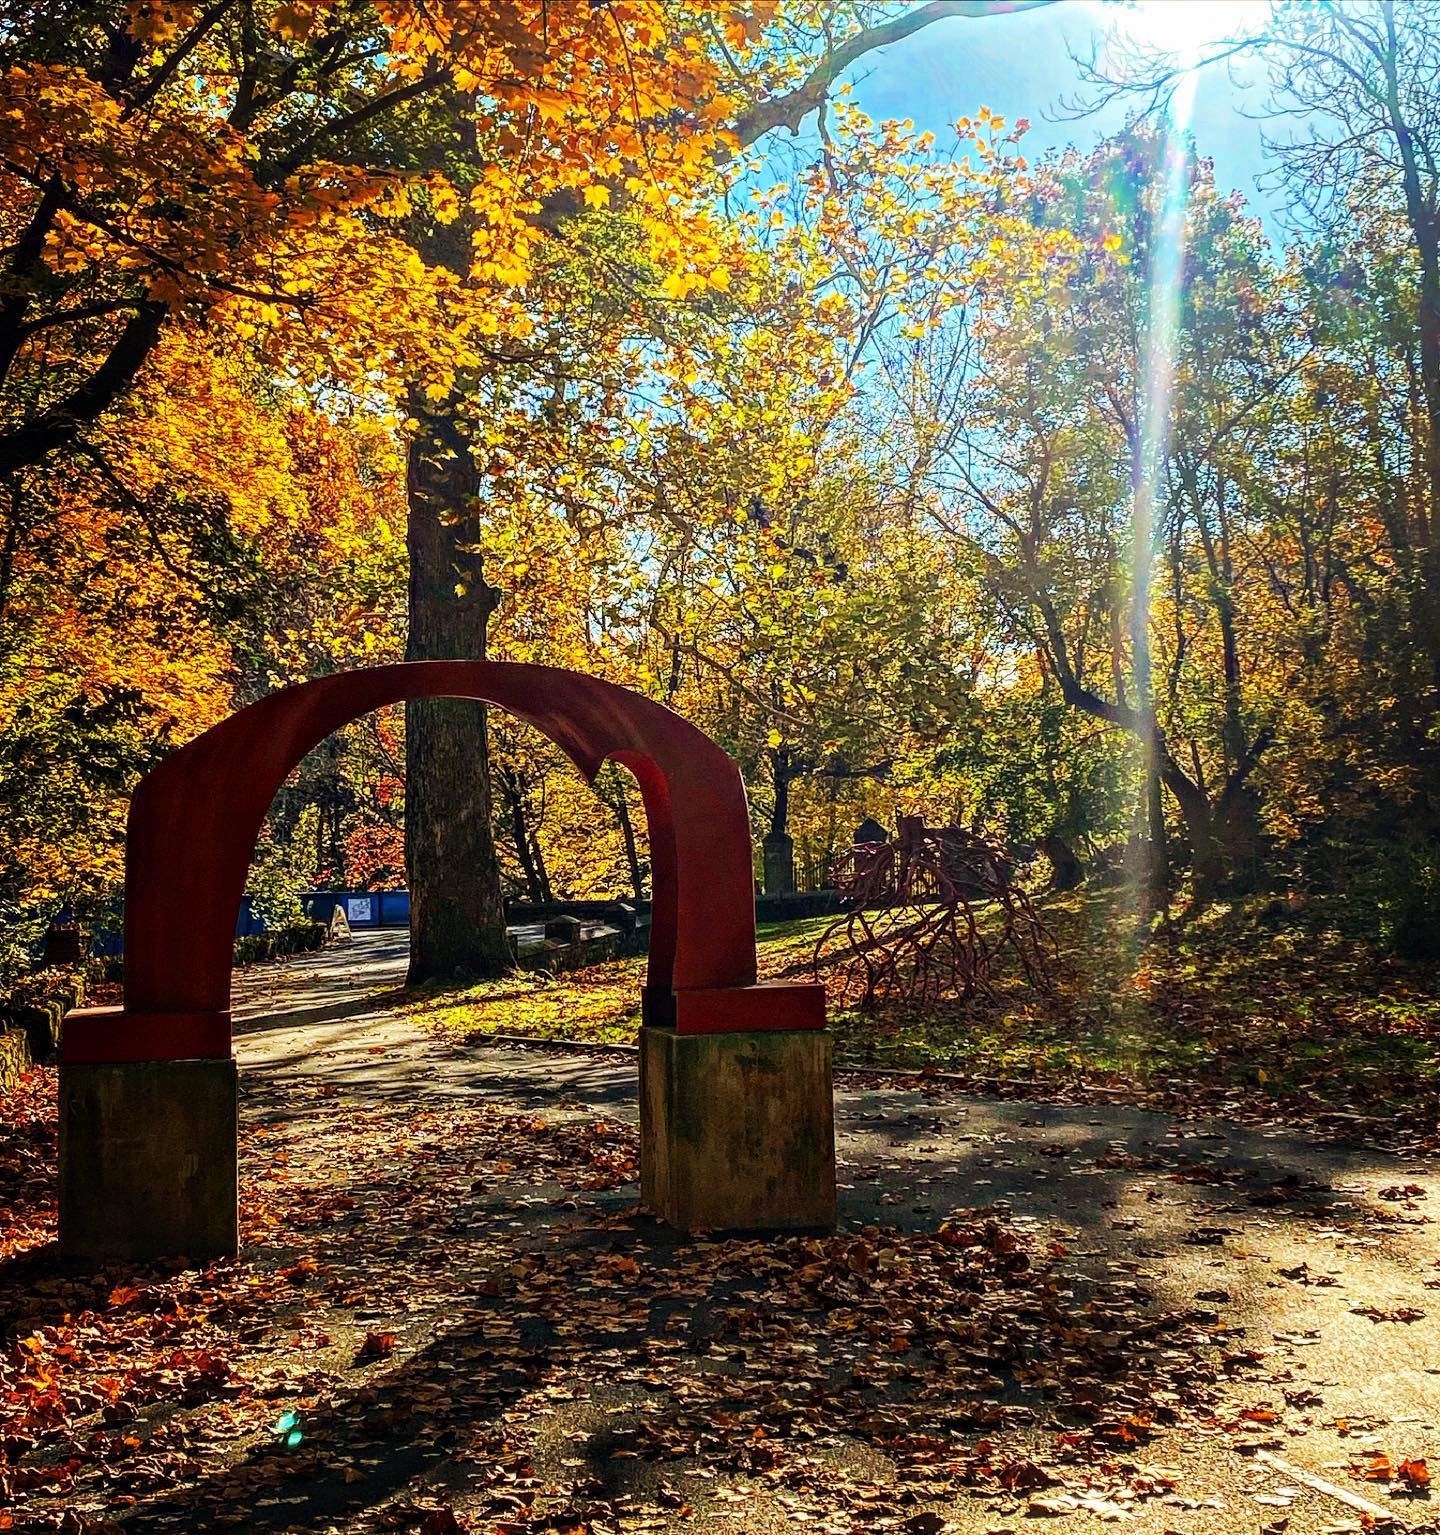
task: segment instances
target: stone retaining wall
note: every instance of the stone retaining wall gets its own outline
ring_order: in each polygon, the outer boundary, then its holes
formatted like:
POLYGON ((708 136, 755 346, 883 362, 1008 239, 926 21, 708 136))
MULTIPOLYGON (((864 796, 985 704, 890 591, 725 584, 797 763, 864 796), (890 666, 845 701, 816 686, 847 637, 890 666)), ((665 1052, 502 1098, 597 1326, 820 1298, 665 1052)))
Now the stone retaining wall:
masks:
POLYGON ((0 1095, 8 1092, 16 1086, 20 1078, 32 1065, 28 1036, 22 1028, 12 1028, 0 1032, 0 1095))
POLYGON ((44 972, 18 980, 8 996, 0 996, 0 1030, 20 1032, 25 1039, 30 1061, 46 1061, 54 1058, 58 1052, 62 1020, 67 1012, 83 1003, 85 996, 85 980, 81 970, 44 972))

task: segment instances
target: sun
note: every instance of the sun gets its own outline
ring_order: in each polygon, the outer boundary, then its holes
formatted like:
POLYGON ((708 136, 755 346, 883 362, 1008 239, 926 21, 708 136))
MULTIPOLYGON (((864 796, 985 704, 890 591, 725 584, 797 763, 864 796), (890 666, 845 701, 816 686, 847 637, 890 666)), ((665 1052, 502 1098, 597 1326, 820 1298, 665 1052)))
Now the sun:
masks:
POLYGON ((1106 17, 1122 35, 1148 47, 1160 47, 1189 62, 1199 59, 1211 45, 1223 39, 1256 31, 1266 22, 1270 12, 1269 0, 1139 0, 1134 4, 1103 8, 1106 17))

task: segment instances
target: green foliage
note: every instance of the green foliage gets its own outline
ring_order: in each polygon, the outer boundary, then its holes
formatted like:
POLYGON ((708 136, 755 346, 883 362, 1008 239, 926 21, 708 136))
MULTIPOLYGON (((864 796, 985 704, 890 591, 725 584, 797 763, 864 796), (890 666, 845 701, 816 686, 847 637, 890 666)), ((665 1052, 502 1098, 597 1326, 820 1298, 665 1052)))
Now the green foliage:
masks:
POLYGON ((258 845, 251 863, 246 889, 251 898, 253 913, 271 929, 301 926, 306 920, 300 897, 309 884, 305 870, 297 866, 292 849, 268 837, 258 845))
POLYGON ((15 983, 33 969, 33 953, 39 941, 44 924, 33 917, 27 921, 20 913, 9 911, 0 905, 0 995, 6 994, 15 983))
POLYGON ((1440 960, 1440 847, 1429 843, 1406 844, 1370 849, 1370 865, 1353 889, 1353 903, 1363 914, 1367 895, 1373 898, 1373 920, 1380 943, 1404 960, 1434 963, 1440 960))

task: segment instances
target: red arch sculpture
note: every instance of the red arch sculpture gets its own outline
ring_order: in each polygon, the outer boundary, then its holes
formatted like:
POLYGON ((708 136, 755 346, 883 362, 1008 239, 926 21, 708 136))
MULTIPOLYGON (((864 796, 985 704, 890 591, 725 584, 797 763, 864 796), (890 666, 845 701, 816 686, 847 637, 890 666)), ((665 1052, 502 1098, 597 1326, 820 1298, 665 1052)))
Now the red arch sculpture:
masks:
POLYGON ((563 748, 589 781, 607 758, 627 766, 640 784, 649 828, 653 901, 645 1021, 668 1024, 681 1034, 824 1027, 823 988, 812 984, 756 984, 755 925, 749 824, 743 785, 736 765, 715 743, 673 711, 617 685, 567 670, 511 663, 435 660, 350 672, 288 687, 237 713, 170 756, 141 782, 132 800, 127 830, 124 1007, 74 1011, 65 1022, 61 1055, 68 1064, 228 1058, 231 1052, 229 1009, 234 927, 250 859, 267 810, 287 775, 306 753, 336 729, 379 707, 413 698, 460 697, 494 703, 536 726, 563 748))

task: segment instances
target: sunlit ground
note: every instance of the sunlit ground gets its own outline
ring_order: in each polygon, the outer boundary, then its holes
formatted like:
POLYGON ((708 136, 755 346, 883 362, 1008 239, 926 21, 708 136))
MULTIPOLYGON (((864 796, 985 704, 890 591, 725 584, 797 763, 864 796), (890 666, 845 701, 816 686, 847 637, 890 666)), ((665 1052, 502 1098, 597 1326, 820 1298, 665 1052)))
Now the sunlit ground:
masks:
MULTIPOLYGON (((1040 909, 1064 956, 1053 998, 1038 995, 1011 967, 998 974, 998 999, 965 1007, 886 1004, 871 1013, 831 1005, 841 1064, 959 1071, 985 1089, 1055 1096, 1091 1092, 1123 1100, 1303 1120, 1345 1115, 1345 1126, 1390 1134, 1392 1118, 1431 1133, 1440 1119, 1440 991, 1425 968, 1384 959, 1337 927, 1325 902, 1315 901, 1297 916, 1269 896, 1215 909, 1171 940, 1144 943, 1132 905, 1119 891, 1103 891, 1048 899, 1040 909)), ((425 1026, 460 1036, 505 1034, 623 1045, 635 1039, 643 961, 628 959, 551 980, 537 975, 412 998, 411 1015, 425 1026)), ((761 927, 759 949, 762 976, 805 978, 828 918, 761 927)), ((821 973, 838 992, 839 970, 827 965, 821 973)))

